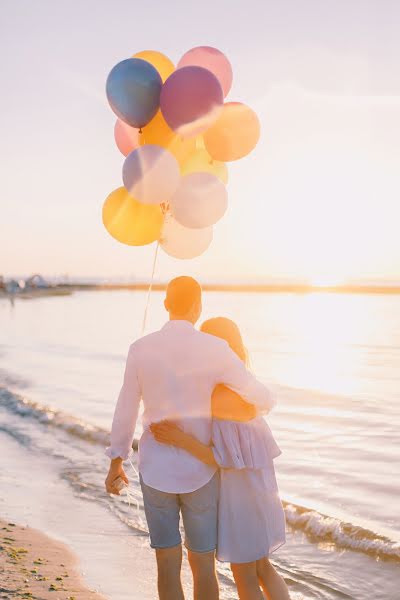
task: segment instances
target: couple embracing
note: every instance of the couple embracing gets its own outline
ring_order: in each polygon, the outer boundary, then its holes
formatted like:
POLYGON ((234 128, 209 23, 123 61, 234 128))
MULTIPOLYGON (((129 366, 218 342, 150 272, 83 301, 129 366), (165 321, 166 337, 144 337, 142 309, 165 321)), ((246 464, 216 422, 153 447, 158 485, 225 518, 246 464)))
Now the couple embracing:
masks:
POLYGON ((191 277, 179 277, 169 283, 164 304, 170 319, 161 330, 138 340, 131 345, 128 355, 123 385, 116 405, 108 454, 111 460, 106 486, 108 493, 119 494, 117 480, 121 478, 128 483, 122 464, 130 455, 140 402, 143 401, 143 434, 139 443, 139 467, 144 506, 152 546, 156 552, 158 571, 158 591, 160 600, 184 600, 181 582, 182 547, 179 522, 182 515, 188 558, 193 575, 194 600, 216 600, 220 597, 214 559, 230 562, 240 600, 288 600, 289 594, 285 583, 267 559, 285 540, 285 521, 276 483, 273 460, 280 452, 262 415, 268 414, 274 404, 269 391, 246 369, 247 357, 239 329, 230 319, 217 318, 206 321, 198 332, 194 326, 200 318, 202 306, 200 285, 191 277))

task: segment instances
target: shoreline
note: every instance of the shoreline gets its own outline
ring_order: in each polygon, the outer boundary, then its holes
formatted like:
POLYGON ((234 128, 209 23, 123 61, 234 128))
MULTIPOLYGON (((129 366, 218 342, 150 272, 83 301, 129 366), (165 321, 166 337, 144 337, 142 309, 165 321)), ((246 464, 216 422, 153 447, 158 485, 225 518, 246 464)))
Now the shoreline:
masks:
MULTIPOLYGON (((304 295, 308 294, 379 295, 400 295, 400 286, 390 285, 345 285, 319 286, 303 284, 212 284, 202 283, 203 292, 249 293, 254 294, 295 294, 304 295)), ((0 298, 7 298, 11 300, 20 299, 31 299, 56 296, 67 296, 79 291, 149 291, 150 282, 138 282, 136 283, 100 283, 96 284, 82 283, 60 284, 46 288, 23 290, 11 294, 0 288, 0 298)), ((167 282, 153 282, 152 291, 165 291, 167 287, 167 282)))
POLYGON ((49 537, 40 531, 0 519, 0 570, 2 583, 0 587, 0 598, 28 598, 40 600, 47 600, 52 598, 56 600, 86 600, 90 598, 94 600, 106 600, 104 596, 88 588, 83 581, 78 571, 78 559, 67 546, 49 537))

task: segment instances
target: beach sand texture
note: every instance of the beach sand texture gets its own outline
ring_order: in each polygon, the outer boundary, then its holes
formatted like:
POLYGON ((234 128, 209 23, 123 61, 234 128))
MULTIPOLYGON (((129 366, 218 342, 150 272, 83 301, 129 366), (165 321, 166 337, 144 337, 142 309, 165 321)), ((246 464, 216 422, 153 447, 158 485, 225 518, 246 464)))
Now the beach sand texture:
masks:
POLYGON ((0 599, 22 598, 40 600, 104 600, 105 597, 87 588, 82 581, 76 568, 77 562, 75 557, 66 546, 36 530, 0 520, 0 599))

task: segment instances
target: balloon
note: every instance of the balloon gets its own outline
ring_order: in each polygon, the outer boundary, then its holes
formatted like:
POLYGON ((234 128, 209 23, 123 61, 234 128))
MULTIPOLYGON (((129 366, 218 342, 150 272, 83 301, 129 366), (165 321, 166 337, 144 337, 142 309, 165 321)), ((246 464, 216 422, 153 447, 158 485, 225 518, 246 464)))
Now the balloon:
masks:
POLYGON ((196 141, 194 138, 186 139, 176 134, 170 129, 160 111, 159 111, 148 125, 143 130, 139 141, 140 145, 149 144, 156 144, 169 150, 175 157, 180 164, 193 152, 196 146, 196 141))
POLYGON ((226 165, 222 162, 213 160, 206 150, 203 148, 197 148, 193 153, 188 156, 181 166, 181 175, 187 175, 196 172, 206 172, 216 176, 226 185, 228 181, 228 170, 226 165))
POLYGON ((204 140, 205 146, 210 155, 216 160, 225 162, 237 160, 249 154, 254 148, 259 140, 260 132, 260 124, 257 116, 255 112, 244 104, 236 102, 231 102, 224 105, 221 113, 218 119, 204 135, 204 140))
POLYGON ((142 134, 139 134, 139 130, 128 125, 121 120, 117 118, 114 129, 114 136, 116 144, 121 153, 126 156, 133 150, 139 146, 139 139, 142 134))
POLYGON ((201 228, 208 227, 215 224, 225 214, 227 207, 227 192, 225 187, 221 181, 215 176, 209 173, 193 173, 183 177, 177 190, 171 200, 170 207, 173 216, 182 226, 190 228, 201 228))
POLYGON ((160 239, 161 246, 166 253, 173 257, 183 259, 190 259, 199 256, 205 252, 212 242, 213 236, 213 232, 212 227, 201 229, 189 229, 182 226, 169 214, 165 220, 160 239))
POLYGON ((157 70, 161 77, 163 82, 164 82, 175 69, 174 65, 170 59, 160 52, 156 51, 147 50, 136 53, 132 58, 139 58, 148 62, 157 70))
POLYGON ((140 128, 146 125, 156 113, 159 107, 162 80, 158 72, 150 63, 138 58, 131 58, 122 61, 113 67, 107 79, 106 86, 106 93, 111 108, 118 117, 133 127, 140 128))
POLYGON ((217 118, 220 112, 223 101, 223 95, 221 86, 217 78, 209 70, 196 66, 189 66, 178 69, 166 80, 161 91, 160 102, 161 111, 169 127, 184 137, 193 137, 209 128, 217 118))
POLYGON ((102 216, 104 225, 111 236, 120 242, 128 245, 135 246, 147 245, 159 239, 163 225, 164 217, 160 206, 146 205, 140 203, 129 195, 125 188, 121 187, 112 192, 107 198, 103 206, 103 211, 102 216))
POLYGON ((220 82, 223 92, 225 98, 230 90, 232 84, 233 74, 231 65, 228 59, 222 52, 215 48, 207 46, 200 46, 192 49, 185 53, 180 60, 177 66, 177 69, 188 66, 199 66, 207 69, 213 73, 220 82))
POLYGON ((175 192, 179 184, 180 176, 180 171, 178 163, 172 154, 160 146, 150 144, 142 146, 131 152, 124 162, 122 175, 125 188, 130 194, 140 202, 146 204, 156 204, 167 203, 175 192))

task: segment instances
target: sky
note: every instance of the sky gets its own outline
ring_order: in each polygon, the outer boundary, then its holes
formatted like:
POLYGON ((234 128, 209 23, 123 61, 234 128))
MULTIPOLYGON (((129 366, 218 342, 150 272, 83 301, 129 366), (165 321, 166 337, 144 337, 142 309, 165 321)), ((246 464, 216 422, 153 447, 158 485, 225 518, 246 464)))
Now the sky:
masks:
POLYGON ((241 100, 256 110, 261 122, 261 139, 255 151, 246 158, 229 165, 229 213, 215 226, 213 246, 200 258, 183 262, 160 254, 155 275, 162 280, 185 272, 206 281, 265 281, 276 279, 299 279, 319 283, 334 283, 346 280, 377 280, 400 281, 399 205, 400 201, 400 3, 396 0, 224 0, 139 2, 131 0, 0 0, 0 69, 2 82, 0 100, 0 275, 39 273, 52 276, 146 279, 150 276, 155 247, 133 248, 119 244, 108 235, 101 222, 101 206, 110 192, 121 185, 122 157, 113 140, 114 116, 105 99, 105 81, 113 65, 139 51, 150 48, 167 54, 176 63, 184 52, 197 45, 212 45, 224 51, 233 65, 234 81, 228 100, 241 100))

